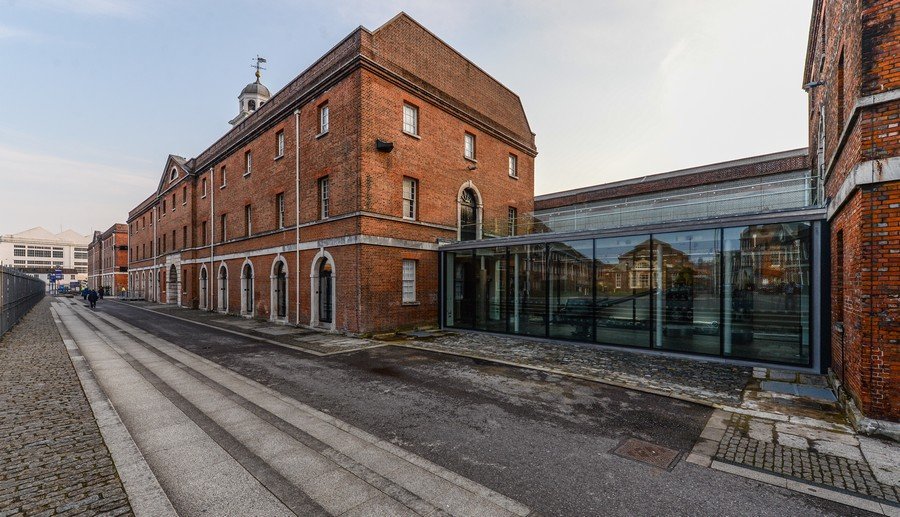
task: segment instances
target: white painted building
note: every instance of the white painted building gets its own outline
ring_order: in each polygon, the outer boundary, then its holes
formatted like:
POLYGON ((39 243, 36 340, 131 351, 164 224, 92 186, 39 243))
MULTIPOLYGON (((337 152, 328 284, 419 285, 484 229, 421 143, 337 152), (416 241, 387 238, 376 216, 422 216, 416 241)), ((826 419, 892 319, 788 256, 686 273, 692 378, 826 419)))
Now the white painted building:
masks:
POLYGON ((87 281, 88 263, 87 248, 91 241, 90 236, 83 236, 72 230, 68 230, 55 234, 41 227, 36 227, 19 233, 0 235, 0 265, 12 267, 33 275, 47 282, 47 274, 59 268, 64 272, 64 278, 59 285, 68 285, 72 282, 87 281))

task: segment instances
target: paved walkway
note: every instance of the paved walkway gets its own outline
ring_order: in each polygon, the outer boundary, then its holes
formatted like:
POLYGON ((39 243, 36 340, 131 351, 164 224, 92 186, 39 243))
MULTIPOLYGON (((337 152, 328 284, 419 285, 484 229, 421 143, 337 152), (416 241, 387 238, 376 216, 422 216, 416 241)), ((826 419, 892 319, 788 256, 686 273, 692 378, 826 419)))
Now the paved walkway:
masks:
POLYGON ((82 514, 131 515, 131 507, 90 406, 62 340, 52 320, 49 299, 44 299, 0 341, 0 467, 0 515, 71 515, 82 514))
POLYGON ((428 461, 109 315, 91 311, 78 302, 65 301, 54 304, 61 321, 81 350, 177 511, 182 514, 280 515, 528 515, 529 508, 428 461))

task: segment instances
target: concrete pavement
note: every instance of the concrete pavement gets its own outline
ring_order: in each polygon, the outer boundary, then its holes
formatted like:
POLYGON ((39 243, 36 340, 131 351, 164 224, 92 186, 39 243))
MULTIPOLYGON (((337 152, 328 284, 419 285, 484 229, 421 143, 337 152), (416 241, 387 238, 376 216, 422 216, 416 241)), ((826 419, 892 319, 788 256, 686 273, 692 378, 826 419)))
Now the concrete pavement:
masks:
POLYGON ((354 515, 388 514, 393 515, 528 515, 531 509, 504 496, 308 406, 283 395, 116 318, 84 309, 80 304, 54 303, 57 313, 91 367, 179 514, 354 515))

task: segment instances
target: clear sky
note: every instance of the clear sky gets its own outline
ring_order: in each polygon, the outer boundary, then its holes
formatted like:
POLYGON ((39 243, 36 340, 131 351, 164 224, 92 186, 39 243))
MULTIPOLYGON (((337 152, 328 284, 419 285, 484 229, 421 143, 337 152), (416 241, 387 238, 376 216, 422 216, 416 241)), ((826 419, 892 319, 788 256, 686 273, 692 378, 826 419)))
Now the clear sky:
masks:
POLYGON ((800 87, 812 0, 470 0, 446 1, 296 0, 292 1, 90 0, 0 0, 0 233, 14 233, 40 224, 55 232, 69 228, 85 234, 126 220, 128 210, 153 192, 169 152, 192 158, 229 129, 227 121, 237 114, 237 94, 252 78, 251 59, 257 54, 269 59, 262 80, 274 93, 359 25, 375 29, 402 9, 518 94, 537 138, 536 194, 807 146, 806 96, 800 87))

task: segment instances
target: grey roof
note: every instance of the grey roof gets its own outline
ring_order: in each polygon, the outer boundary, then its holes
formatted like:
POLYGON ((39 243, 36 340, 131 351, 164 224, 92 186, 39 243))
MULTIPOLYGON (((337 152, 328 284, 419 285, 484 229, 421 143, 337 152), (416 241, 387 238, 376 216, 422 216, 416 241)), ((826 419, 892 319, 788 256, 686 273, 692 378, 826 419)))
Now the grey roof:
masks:
POLYGON ((251 94, 260 94, 266 97, 270 97, 270 93, 267 87, 266 87, 257 80, 249 84, 242 90, 241 95, 250 93, 251 94))

